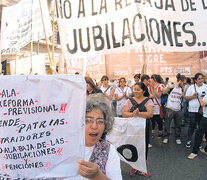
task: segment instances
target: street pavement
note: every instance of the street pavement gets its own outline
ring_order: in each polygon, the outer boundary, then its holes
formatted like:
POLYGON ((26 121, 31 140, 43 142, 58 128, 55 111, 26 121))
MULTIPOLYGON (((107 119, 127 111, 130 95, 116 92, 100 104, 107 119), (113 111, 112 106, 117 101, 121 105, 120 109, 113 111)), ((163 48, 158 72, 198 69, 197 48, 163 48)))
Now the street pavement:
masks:
MULTIPOLYGON (((191 152, 193 148, 186 148, 185 145, 187 137, 187 126, 182 128, 182 133, 181 137, 182 145, 177 145, 175 141, 174 132, 175 129, 171 128, 171 133, 170 138, 168 144, 163 144, 161 139, 155 137, 150 141, 153 147, 149 149, 147 164, 148 171, 151 173, 151 177, 147 178, 138 174, 134 177, 129 177, 129 172, 132 168, 130 166, 123 162, 121 164, 123 180, 142 180, 146 179, 155 180, 207 180, 207 155, 200 152, 196 158, 192 160, 187 159, 187 157, 191 152)), ((204 146, 207 142, 202 142, 204 146)))

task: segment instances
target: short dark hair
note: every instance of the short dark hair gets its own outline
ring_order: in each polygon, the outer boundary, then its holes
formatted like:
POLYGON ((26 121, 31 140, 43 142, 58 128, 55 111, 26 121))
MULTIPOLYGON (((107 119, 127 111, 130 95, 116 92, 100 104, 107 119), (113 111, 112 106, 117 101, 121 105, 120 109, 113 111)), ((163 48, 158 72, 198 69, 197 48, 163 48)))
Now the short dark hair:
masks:
POLYGON ((141 76, 140 72, 139 74, 135 74, 134 77, 135 78, 139 78, 139 80, 141 76))
POLYGON ((197 80, 199 76, 205 77, 204 76, 202 73, 196 73, 194 77, 195 79, 196 80, 197 80))
POLYGON ((108 76, 104 75, 103 77, 102 75, 101 81, 103 81, 103 79, 109 80, 108 76))
POLYGON ((145 74, 141 76, 141 81, 142 83, 145 79, 148 80, 151 78, 147 75, 145 74))

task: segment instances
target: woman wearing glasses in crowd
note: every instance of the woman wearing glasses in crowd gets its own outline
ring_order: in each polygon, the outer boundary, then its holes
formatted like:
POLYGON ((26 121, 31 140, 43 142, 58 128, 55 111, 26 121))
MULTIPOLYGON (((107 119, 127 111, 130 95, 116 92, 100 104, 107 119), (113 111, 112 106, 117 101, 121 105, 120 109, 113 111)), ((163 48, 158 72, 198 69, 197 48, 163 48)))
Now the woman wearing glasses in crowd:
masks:
POLYGON ((85 160, 79 160, 79 174, 84 177, 93 180, 107 180, 111 179, 113 180, 117 179, 118 180, 122 180, 121 170, 120 165, 120 159, 114 146, 107 141, 105 139, 106 134, 112 130, 114 119, 111 110, 110 102, 103 94, 99 93, 97 94, 92 94, 87 97, 86 113, 85 126, 85 141, 86 147, 85 160))
MULTIPOLYGON (((152 100, 149 97, 148 99, 149 95, 148 88, 143 84, 145 83, 135 83, 134 88, 134 97, 129 98, 125 103, 122 115, 124 117, 139 117, 146 118, 146 132, 145 141, 146 141, 145 145, 146 151, 146 158, 147 160, 148 148, 150 131, 150 118, 152 118, 153 114, 153 108, 154 104, 152 100)), ((142 175, 148 177, 150 176, 150 173, 148 171, 147 173, 141 172, 135 169, 132 169, 130 173, 131 177, 132 176, 136 175, 137 172, 142 175)))
POLYGON ((102 76, 101 80, 102 86, 100 88, 103 94, 110 100, 112 100, 114 93, 115 89, 111 86, 110 86, 108 82, 109 80, 108 76, 102 76))
POLYGON ((126 101, 130 96, 132 93, 131 88, 126 86, 126 79, 123 77, 119 79, 119 85, 115 90, 115 99, 117 102, 116 110, 116 114, 118 117, 122 117, 122 112, 124 105, 126 101))

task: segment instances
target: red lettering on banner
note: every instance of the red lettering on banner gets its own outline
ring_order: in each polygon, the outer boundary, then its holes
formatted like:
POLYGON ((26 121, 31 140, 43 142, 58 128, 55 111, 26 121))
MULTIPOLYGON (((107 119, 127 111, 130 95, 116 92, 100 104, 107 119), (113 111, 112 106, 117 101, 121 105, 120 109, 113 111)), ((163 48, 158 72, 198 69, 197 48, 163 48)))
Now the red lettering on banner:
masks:
POLYGON ((66 109, 67 103, 63 104, 61 104, 61 107, 59 112, 61 113, 65 113, 66 109))
POLYGON ((49 170, 51 167, 51 162, 47 162, 45 166, 45 170, 49 170))
POLYGON ((61 155, 63 150, 63 148, 58 148, 57 153, 57 155, 61 155))

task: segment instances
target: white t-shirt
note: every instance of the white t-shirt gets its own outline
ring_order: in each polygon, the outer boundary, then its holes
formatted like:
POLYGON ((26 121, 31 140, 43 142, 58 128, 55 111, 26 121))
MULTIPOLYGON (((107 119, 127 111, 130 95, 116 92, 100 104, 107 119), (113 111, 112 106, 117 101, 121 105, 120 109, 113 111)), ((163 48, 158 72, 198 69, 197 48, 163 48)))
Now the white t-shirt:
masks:
MULTIPOLYGON (((111 143, 110 148, 108 158, 106 165, 106 175, 109 179, 114 180, 122 180, 122 177, 120 163, 120 159, 116 150, 112 144, 111 143)), ((94 148, 94 146, 90 147, 86 147, 85 150, 85 160, 88 161, 89 161, 90 158, 94 148)))
POLYGON ((104 93, 105 92, 108 97, 110 95, 110 93, 113 87, 110 86, 109 88, 106 88, 102 86, 100 87, 101 91, 104 93), (107 91, 106 90, 107 90, 107 91), (105 91, 106 91, 106 92, 105 91))
MULTIPOLYGON (((119 87, 118 86, 115 90, 115 93, 113 93, 118 95, 118 97, 122 97, 124 92, 126 92, 126 96, 129 96, 132 92, 130 87, 124 87, 124 88, 123 92, 122 89, 119 87)), ((120 116, 122 115, 122 111, 125 103, 127 99, 126 97, 122 98, 121 100, 117 101, 117 105, 116 110, 117 115, 120 116)))
POLYGON ((181 110, 181 104, 182 92, 182 88, 177 86, 176 84, 168 96, 166 107, 174 111, 178 111, 181 110))
MULTIPOLYGON (((202 92, 207 90, 207 85, 205 84, 203 84, 203 85, 199 87, 195 84, 196 89, 197 93, 198 93, 198 98, 197 98, 195 98, 189 101, 189 106, 188 111, 191 112, 198 112, 199 106, 200 108, 200 104, 198 100, 199 97, 200 100, 200 97, 202 93, 202 92)), ((185 96, 192 96, 195 92, 194 84, 192 85, 188 88, 185 96)))
MULTIPOLYGON (((159 115, 160 113, 161 98, 156 97, 156 98, 157 99, 153 98, 154 105, 153 112, 154 115, 159 115), (159 103, 159 105, 157 104, 159 103), (157 102, 158 100, 158 103, 157 102)), ((159 84, 156 89, 156 92, 162 92, 165 86, 163 84, 159 84)))

